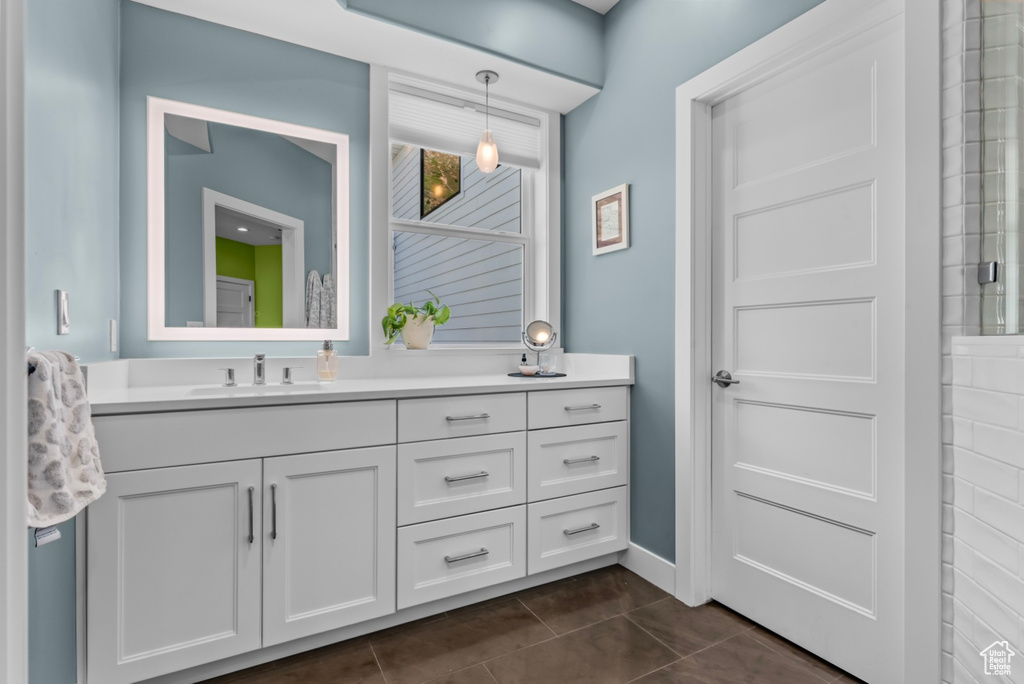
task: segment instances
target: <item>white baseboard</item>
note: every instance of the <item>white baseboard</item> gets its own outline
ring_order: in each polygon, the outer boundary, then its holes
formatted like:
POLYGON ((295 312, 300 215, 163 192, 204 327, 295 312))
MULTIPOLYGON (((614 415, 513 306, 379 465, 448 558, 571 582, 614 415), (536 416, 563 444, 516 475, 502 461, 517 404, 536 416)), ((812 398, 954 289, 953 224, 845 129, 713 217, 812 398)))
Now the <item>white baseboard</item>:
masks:
POLYGON ((645 549, 631 542, 628 549, 620 553, 619 564, 623 566, 670 594, 675 595, 675 564, 668 561, 645 549))

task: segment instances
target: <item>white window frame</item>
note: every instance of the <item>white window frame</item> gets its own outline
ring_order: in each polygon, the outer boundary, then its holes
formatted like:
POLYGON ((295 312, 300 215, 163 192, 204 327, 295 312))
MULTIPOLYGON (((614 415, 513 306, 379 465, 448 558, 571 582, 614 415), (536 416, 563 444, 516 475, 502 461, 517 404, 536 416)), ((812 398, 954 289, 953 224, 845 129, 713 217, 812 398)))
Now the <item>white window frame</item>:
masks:
POLYGON ((548 320, 558 331, 561 323, 560 256, 561 232, 561 122, 559 113, 490 97, 494 106, 541 120, 542 159, 540 169, 522 169, 522 199, 521 232, 516 234, 397 219, 391 217, 391 145, 405 141, 391 139, 389 131, 388 86, 392 79, 444 94, 453 94, 469 100, 482 99, 481 94, 461 91, 394 72, 379 66, 371 66, 370 83, 370 213, 371 235, 369 343, 371 355, 392 352, 434 355, 489 352, 500 353, 523 349, 519 340, 503 343, 449 344, 435 343, 427 350, 405 350, 400 341, 386 347, 380 321, 389 305, 394 301, 393 287, 394 269, 393 232, 397 231, 501 242, 523 245, 523 323, 538 319, 548 320))

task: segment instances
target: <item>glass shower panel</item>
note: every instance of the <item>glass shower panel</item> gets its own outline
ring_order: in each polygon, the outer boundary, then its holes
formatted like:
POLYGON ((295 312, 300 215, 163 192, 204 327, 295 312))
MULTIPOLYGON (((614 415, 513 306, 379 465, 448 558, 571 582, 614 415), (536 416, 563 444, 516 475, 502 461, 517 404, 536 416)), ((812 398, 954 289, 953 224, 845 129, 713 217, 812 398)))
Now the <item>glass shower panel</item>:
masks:
POLYGON ((1024 157, 1024 4, 1018 0, 990 0, 981 3, 982 13, 982 203, 981 272, 987 272, 987 263, 996 262, 996 280, 981 285, 981 327, 983 335, 1018 334, 1024 331, 1024 302, 1021 284, 1022 272, 1021 217, 1024 192, 1022 184, 1022 161, 1024 157))

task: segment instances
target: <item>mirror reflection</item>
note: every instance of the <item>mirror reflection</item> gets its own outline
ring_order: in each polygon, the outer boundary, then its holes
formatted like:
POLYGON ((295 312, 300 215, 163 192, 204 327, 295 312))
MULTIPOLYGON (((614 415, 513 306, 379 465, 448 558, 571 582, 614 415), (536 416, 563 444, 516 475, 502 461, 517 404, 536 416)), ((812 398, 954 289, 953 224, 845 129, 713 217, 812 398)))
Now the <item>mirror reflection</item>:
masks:
POLYGON ((335 328, 337 324, 336 282, 336 182, 338 146, 325 142, 169 113, 164 115, 165 204, 165 315, 167 327, 246 328, 335 328))

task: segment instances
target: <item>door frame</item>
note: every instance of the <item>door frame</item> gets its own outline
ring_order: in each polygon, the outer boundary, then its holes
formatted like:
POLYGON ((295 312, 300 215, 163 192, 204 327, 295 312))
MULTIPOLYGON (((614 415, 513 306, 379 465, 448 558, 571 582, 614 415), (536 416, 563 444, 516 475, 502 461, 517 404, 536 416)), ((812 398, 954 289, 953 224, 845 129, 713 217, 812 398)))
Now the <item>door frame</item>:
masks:
POLYGON ((940 4, 930 0, 828 0, 676 89, 676 315, 675 338, 676 598, 693 607, 711 599, 711 278, 711 143, 713 106, 886 21, 904 13, 906 86, 906 320, 905 535, 904 569, 906 681, 939 681, 941 662, 941 384, 940 77, 940 4))
POLYGON ((27 473, 26 391, 27 377, 25 362, 25 256, 24 191, 24 0, 0 0, 0 156, 0 292, 0 417, 0 557, 5 558, 0 568, 0 680, 14 682, 28 681, 28 620, 28 530, 25 510, 27 473))
POLYGON ((282 230, 282 304, 283 328, 305 328, 305 284, 306 276, 304 256, 304 221, 205 187, 202 190, 202 203, 204 310, 204 327, 217 327, 216 281, 219 277, 216 273, 216 207, 221 206, 269 222, 278 224, 282 230))

